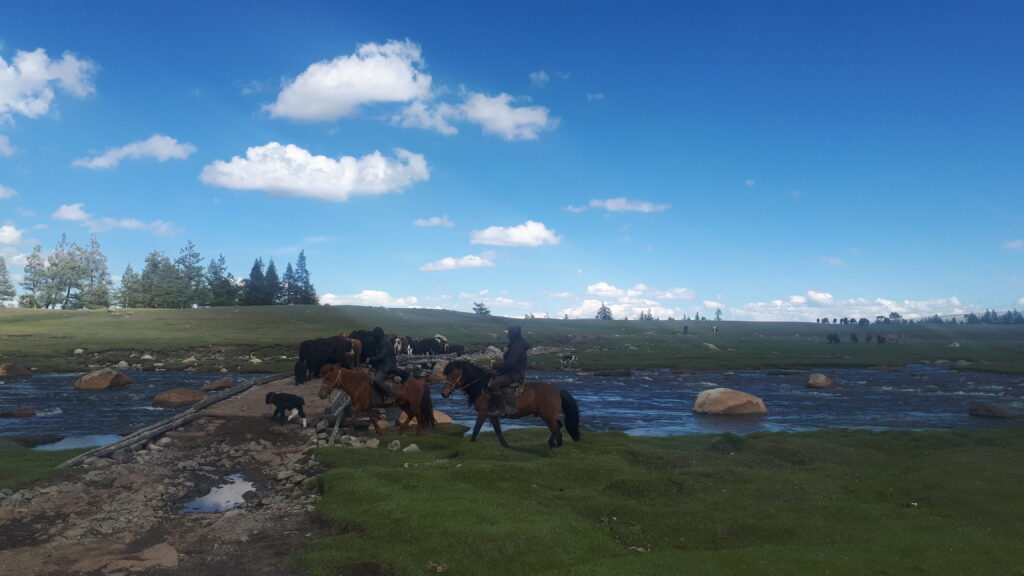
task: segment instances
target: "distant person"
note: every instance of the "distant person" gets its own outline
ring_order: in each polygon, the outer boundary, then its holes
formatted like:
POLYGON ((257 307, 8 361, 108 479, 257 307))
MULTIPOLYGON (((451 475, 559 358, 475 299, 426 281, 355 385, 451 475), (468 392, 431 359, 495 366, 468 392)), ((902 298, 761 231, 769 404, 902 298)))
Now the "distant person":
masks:
POLYGON ((683 330, 683 334, 686 335, 688 334, 688 325, 684 325, 683 330))
POLYGON ((372 332, 377 346, 374 355, 369 358, 369 363, 375 372, 372 384, 381 399, 381 404, 387 404, 394 401, 393 378, 398 372, 396 357, 393 344, 385 335, 382 327, 375 327, 372 332))
POLYGON ((527 366, 527 352, 532 346, 521 336, 521 326, 510 326, 505 332, 508 336, 509 343, 502 360, 491 364, 491 368, 494 375, 488 384, 488 389, 491 396, 491 402, 490 415, 500 417, 514 417, 518 415, 518 408, 514 402, 510 405, 506 405, 504 392, 506 387, 525 381, 525 370, 527 366))

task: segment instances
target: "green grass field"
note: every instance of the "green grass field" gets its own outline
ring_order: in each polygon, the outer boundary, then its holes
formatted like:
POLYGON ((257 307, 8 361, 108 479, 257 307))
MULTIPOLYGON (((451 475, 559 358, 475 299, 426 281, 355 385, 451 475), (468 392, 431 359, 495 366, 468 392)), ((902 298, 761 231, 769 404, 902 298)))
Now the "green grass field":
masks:
POLYGON ((539 430, 512 430, 512 449, 503 451, 489 434, 473 445, 463 438, 432 436, 414 440, 424 451, 412 454, 382 450, 319 449, 319 458, 331 467, 318 481, 324 496, 318 509, 325 529, 292 558, 295 566, 319 575, 358 573, 409 575, 443 571, 450 575, 755 574, 761 575, 882 574, 1024 574, 1024 496, 1024 428, 997 431, 883 432, 829 430, 820 432, 656 438, 633 438, 617 433, 588 433, 581 442, 551 452, 539 430))
POLYGON ((36 451, 5 440, 0 436, 0 490, 7 489, 16 490, 30 486, 39 481, 62 476, 70 476, 80 473, 79 469, 56 469, 57 465, 71 458, 84 451, 83 449, 56 451, 36 451))
MULTIPOLYGON (((682 321, 523 320, 428 309, 394 309, 348 306, 277 306, 168 310, 76 311, 0 309, 0 361, 47 371, 82 371, 90 364, 113 364, 123 359, 132 363, 129 354, 148 352, 160 355, 167 370, 184 368, 179 361, 193 355, 199 360, 199 370, 260 371, 289 371, 301 340, 376 326, 401 335, 425 337, 440 333, 471 350, 504 345, 503 328, 513 323, 522 325, 526 336, 535 347, 544 346, 575 352, 583 369, 664 368, 683 370, 901 366, 911 363, 943 361, 958 362, 966 370, 1024 373, 1024 325, 915 325, 848 327, 806 323, 688 322, 689 334, 684 335, 682 321), (882 345, 862 343, 867 334, 901 334, 900 343, 882 345), (830 332, 840 333, 844 343, 830 346, 824 337, 830 332), (857 332, 862 342, 854 345, 847 341, 850 333, 857 332), (247 362, 249 354, 264 360, 259 365, 247 362), (75 348, 85 349, 86 354, 74 356, 75 348)), ((558 367, 557 355, 532 354, 531 363, 537 369, 558 367)))

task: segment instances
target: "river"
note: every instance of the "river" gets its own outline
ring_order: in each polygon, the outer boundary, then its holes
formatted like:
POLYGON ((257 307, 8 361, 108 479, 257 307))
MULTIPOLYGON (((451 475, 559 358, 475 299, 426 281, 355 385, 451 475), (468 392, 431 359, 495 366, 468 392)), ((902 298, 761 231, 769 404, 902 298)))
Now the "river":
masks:
MULTIPOLYGON (((529 380, 544 380, 571 391, 580 406, 583 430, 619 430, 631 435, 654 436, 732 432, 742 434, 758 431, 798 431, 834 427, 880 430, 903 429, 986 428, 1022 425, 1024 421, 968 417, 967 408, 974 401, 990 402, 1024 413, 1024 376, 955 372, 944 366, 917 365, 894 371, 855 369, 821 370, 840 384, 824 391, 805 387, 809 371, 777 375, 760 371, 711 372, 683 376, 664 370, 637 371, 628 376, 604 377, 568 372, 528 372, 529 380), (699 392, 718 386, 749 392, 763 399, 770 413, 760 417, 698 416, 690 411, 699 392)), ((154 423, 181 410, 152 408, 151 401, 158 393, 174 387, 197 387, 221 377, 244 378, 236 375, 128 371, 135 383, 125 388, 90 392, 73 390, 73 383, 81 374, 38 374, 29 379, 0 382, 0 411, 31 405, 39 413, 35 418, 0 419, 0 436, 20 434, 55 434, 72 437, 119 434, 154 423)), ((435 408, 449 414, 457 422, 472 426, 475 417, 460 392, 452 399, 441 399, 438 384, 433 385, 435 408)), ((543 425, 538 418, 526 418, 519 421, 504 421, 508 427, 543 425)), ((299 389, 303 394, 316 394, 311 384, 299 389)))

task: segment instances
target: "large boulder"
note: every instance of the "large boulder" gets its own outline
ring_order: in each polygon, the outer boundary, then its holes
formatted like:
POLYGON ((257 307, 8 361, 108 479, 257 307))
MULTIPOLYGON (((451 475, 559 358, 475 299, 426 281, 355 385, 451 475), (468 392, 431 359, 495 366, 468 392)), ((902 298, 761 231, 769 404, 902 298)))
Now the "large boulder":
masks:
POLYGON ((9 364, 2 364, 0 367, 0 380, 20 378, 27 377, 31 377, 32 371, 9 364))
POLYGON ((35 410, 31 407, 24 407, 5 411, 0 411, 0 418, 24 418, 36 416, 35 410))
MULTIPOLYGON (((433 413, 436 424, 444 424, 453 423, 453 419, 445 413, 434 409, 433 413)), ((405 423, 408 418, 407 414, 403 412, 403 413, 399 415, 398 420, 399 424, 405 423)), ((411 425, 416 425, 416 419, 414 418, 408 423, 411 425)))
POLYGON ((154 398, 152 404, 154 407, 167 408, 176 408, 188 406, 207 398, 207 394, 199 390, 183 388, 173 388, 158 395, 154 398))
POLYGON ((990 403, 984 402, 972 402, 969 406, 968 410, 969 416, 977 417, 1008 419, 1020 417, 1015 412, 1005 407, 990 403))
POLYGON ((99 390, 117 387, 126 386, 132 383, 132 378, 122 373, 110 368, 104 368, 85 375, 78 379, 74 384, 74 388, 78 390, 99 390))
POLYGON ((429 377, 429 382, 439 382, 445 380, 443 369, 447 366, 448 362, 447 360, 440 360, 435 363, 431 373, 429 377))
POLYGON ((692 410, 694 413, 705 414, 737 415, 752 414, 766 414, 767 410, 762 399, 750 394, 726 388, 717 388, 703 391, 699 394, 692 410))
POLYGON ((830 388, 836 385, 835 381, 826 375, 819 373, 811 374, 806 385, 808 388, 823 389, 830 388))
POLYGON ((210 382, 202 386, 201 391, 207 392, 216 391, 232 387, 236 383, 231 379, 219 379, 210 382))

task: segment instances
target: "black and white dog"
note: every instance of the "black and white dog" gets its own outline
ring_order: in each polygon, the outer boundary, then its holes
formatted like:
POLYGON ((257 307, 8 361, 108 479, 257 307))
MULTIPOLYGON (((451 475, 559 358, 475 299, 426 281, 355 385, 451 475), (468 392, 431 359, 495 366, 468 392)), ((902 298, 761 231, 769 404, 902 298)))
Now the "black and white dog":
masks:
POLYGON ((303 408, 304 404, 304 399, 296 395, 285 393, 268 392, 266 396, 266 404, 271 404, 275 405, 275 411, 271 418, 272 420, 280 416, 280 420, 282 424, 286 424, 286 416, 288 422, 297 417, 301 418, 302 427, 306 428, 307 422, 303 408))

